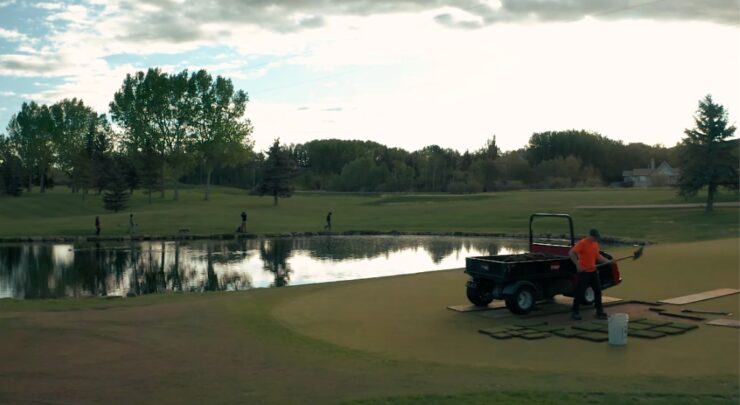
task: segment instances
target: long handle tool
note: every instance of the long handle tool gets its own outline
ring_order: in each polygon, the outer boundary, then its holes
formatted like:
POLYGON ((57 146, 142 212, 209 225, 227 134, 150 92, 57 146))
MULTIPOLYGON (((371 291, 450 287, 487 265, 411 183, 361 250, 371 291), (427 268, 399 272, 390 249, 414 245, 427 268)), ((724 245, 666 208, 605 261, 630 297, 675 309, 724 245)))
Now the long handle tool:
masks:
POLYGON ((630 256, 626 256, 615 259, 613 259, 608 262, 602 263, 597 265, 596 267, 599 267, 611 264, 612 263, 624 260, 631 258, 634 260, 637 260, 643 255, 644 245, 640 245, 638 249, 631 255, 630 256))

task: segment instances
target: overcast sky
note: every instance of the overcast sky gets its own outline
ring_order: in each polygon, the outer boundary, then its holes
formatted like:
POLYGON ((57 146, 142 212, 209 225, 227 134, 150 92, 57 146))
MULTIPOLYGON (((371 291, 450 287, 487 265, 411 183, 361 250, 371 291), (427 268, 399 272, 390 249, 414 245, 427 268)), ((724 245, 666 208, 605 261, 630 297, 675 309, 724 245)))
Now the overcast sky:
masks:
POLYGON ((230 78, 251 97, 246 114, 254 123, 256 147, 263 150, 275 137, 288 144, 326 138, 367 139, 411 150, 434 144, 464 151, 478 149, 494 134, 504 151, 524 147, 533 132, 576 128, 595 131, 615 140, 672 146, 682 138, 703 95, 710 94, 728 109, 733 123, 740 113, 740 2, 733 0, 293 0, 272 2, 261 0, 83 0, 59 2, 0 0, 0 133, 24 100, 48 103, 77 96, 103 114, 126 74, 157 66, 169 71, 201 69, 230 78))

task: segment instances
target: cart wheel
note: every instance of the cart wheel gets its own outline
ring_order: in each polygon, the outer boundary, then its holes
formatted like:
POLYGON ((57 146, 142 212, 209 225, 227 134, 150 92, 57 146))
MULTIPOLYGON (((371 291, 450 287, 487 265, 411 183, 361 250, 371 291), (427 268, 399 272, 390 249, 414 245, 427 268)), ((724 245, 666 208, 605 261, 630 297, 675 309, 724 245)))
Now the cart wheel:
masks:
POLYGON ((528 286, 522 286, 513 294, 506 298, 506 306, 512 313, 524 315, 530 312, 533 308, 535 304, 535 299, 534 290, 528 286))
POLYGON ((581 298, 581 303, 586 306, 590 306, 594 304, 595 300, 595 293, 592 287, 588 286, 585 290, 582 297, 581 298))
POLYGON ((492 293, 493 289, 488 286, 484 284, 477 284, 476 287, 467 287, 466 291, 467 297, 471 303, 477 306, 486 306, 493 301, 493 295, 492 293))

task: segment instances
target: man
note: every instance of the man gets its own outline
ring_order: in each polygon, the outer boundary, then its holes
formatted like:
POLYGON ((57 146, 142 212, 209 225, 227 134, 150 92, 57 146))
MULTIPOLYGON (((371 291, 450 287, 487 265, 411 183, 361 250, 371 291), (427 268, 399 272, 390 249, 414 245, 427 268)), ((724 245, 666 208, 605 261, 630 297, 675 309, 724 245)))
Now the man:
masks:
POLYGON ((596 266, 597 261, 600 263, 606 263, 610 261, 599 253, 600 247, 598 242, 601 237, 598 229, 591 229, 588 236, 577 242, 569 252, 569 256, 576 266, 577 272, 577 276, 571 318, 575 320, 581 320, 582 318, 579 312, 580 300, 588 286, 592 286, 595 296, 596 319, 606 319, 608 315, 604 312, 602 304, 601 285, 598 272, 596 266))
POLYGON ((246 232, 247 217, 247 213, 244 211, 242 211, 241 216, 242 221, 241 225, 239 229, 239 232, 244 233, 246 232))
POLYGON ((100 224, 99 216, 96 216, 95 220, 96 236, 99 236, 101 231, 100 224))
POLYGON ((136 232, 137 224, 135 223, 133 214, 131 212, 129 219, 129 226, 128 231, 130 235, 134 235, 136 232))
POLYGON ((330 211, 327 216, 326 219, 326 224, 324 228, 325 229, 329 229, 327 230, 331 231, 331 226, 332 212, 330 211))

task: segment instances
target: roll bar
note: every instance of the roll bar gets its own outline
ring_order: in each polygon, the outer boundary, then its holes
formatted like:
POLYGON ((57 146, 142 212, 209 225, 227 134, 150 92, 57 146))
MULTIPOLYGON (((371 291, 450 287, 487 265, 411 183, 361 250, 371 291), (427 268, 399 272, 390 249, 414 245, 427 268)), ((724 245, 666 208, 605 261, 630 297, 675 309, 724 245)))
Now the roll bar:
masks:
POLYGON ((533 243, 533 229, 532 225, 535 218, 538 217, 548 217, 563 218, 567 219, 569 225, 570 235, 570 247, 575 245, 574 231, 572 218, 570 215, 561 213, 535 213, 530 216, 529 225, 529 243, 531 247, 533 243))

